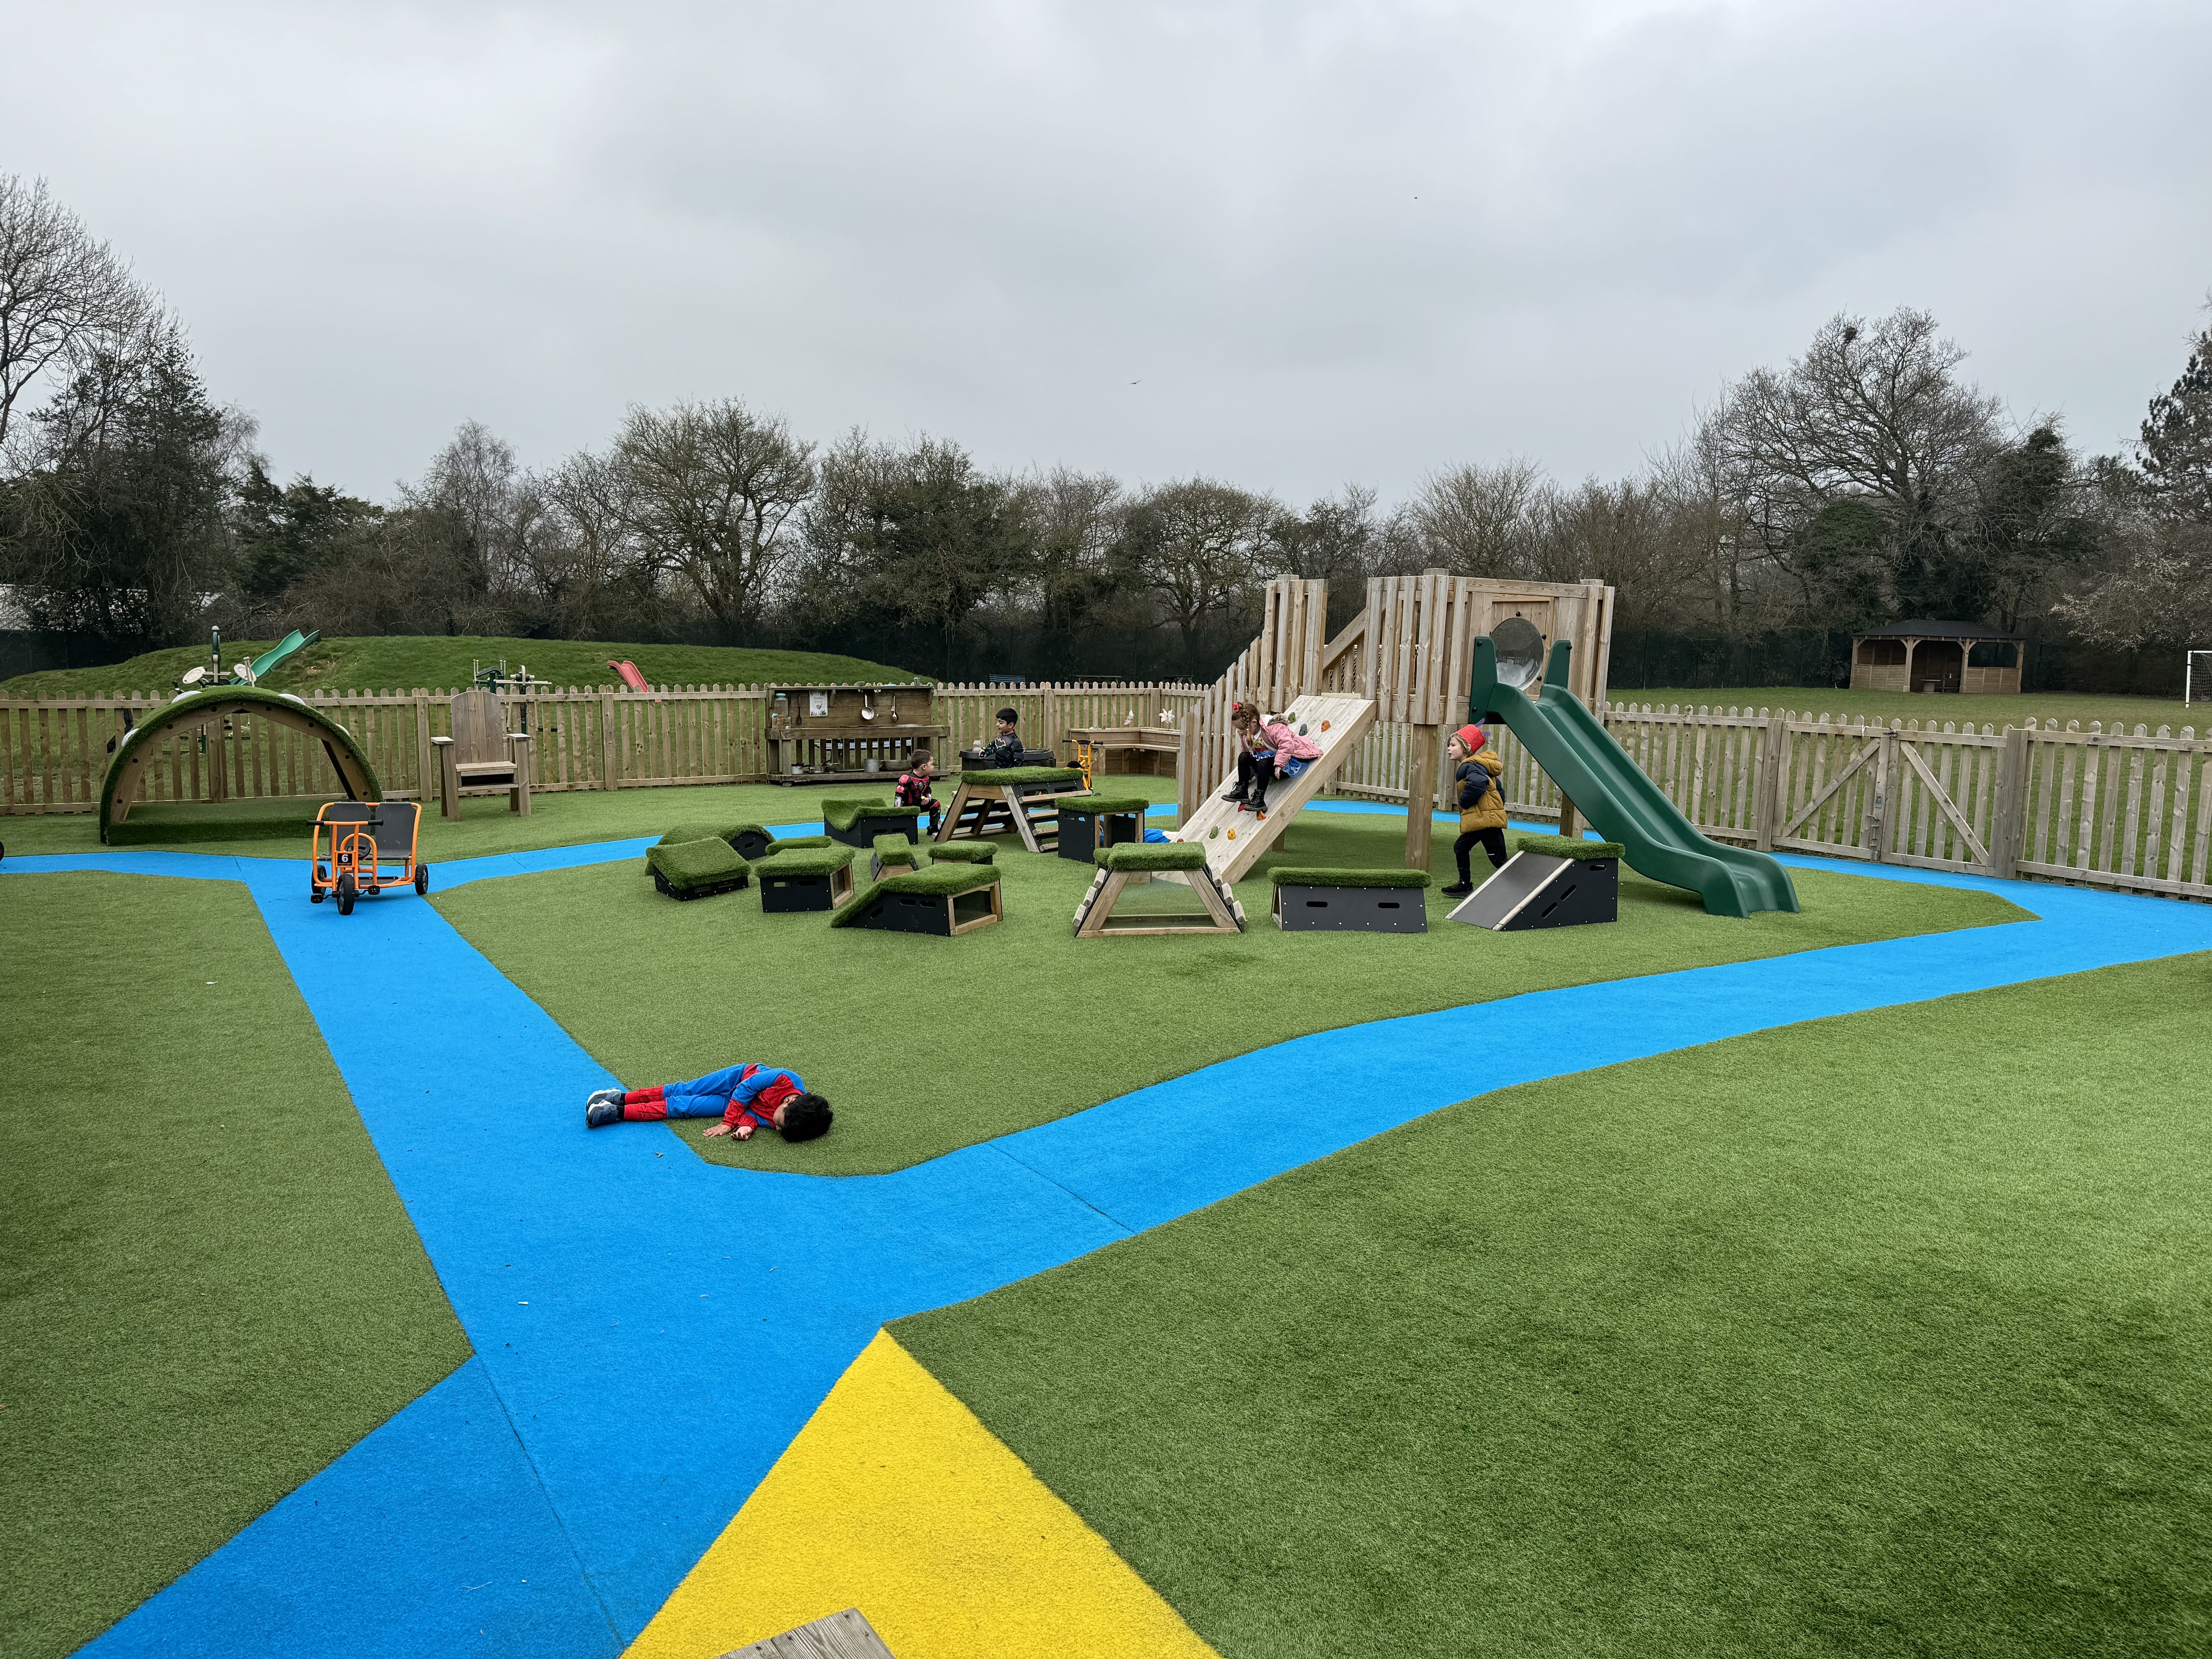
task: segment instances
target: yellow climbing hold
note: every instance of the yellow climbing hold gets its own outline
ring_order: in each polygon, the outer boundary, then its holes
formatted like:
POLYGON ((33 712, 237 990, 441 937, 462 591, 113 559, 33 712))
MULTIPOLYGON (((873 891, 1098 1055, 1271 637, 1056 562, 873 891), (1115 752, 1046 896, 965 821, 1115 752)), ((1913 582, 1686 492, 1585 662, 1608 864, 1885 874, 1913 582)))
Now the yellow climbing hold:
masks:
POLYGON ((1237 831, 1233 829, 1227 830, 1227 838, 1232 841, 1237 838, 1237 831))
POLYGON ((680 1584, 629 1650, 630 1659, 707 1659, 855 1606, 901 1659, 1214 1659, 1213 1652, 1114 1551, 890 1336, 880 1332, 848 1370, 728 1527, 680 1584))

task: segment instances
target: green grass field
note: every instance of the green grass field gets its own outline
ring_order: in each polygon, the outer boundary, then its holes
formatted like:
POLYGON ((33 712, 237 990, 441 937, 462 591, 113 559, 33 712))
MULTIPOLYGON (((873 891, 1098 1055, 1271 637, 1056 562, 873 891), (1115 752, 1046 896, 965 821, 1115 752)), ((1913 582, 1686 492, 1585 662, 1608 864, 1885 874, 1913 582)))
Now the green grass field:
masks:
POLYGON ((235 884, 84 872, 9 876, 0 894, 9 946, 0 953, 0 1072, 11 1080, 0 1116, 0 1596, 6 1651, 22 1659, 67 1654, 179 1573, 463 1361, 469 1346, 314 1025, 250 898, 235 884))
POLYGON ((2203 1655, 2212 1637, 2212 1138, 2201 1060, 2212 1043, 2212 959, 2197 956, 1775 1030, 1472 1100, 981 1300, 901 1322, 893 1332, 1229 1659, 1376 1654, 1607 1659, 2203 1655))
POLYGON ((1612 690, 1610 701, 1665 706, 1785 709, 1814 719, 1823 712, 1843 718, 1942 723, 2024 726, 2031 717, 2040 726, 2078 721, 2085 731, 2091 722, 2146 726, 2154 735, 2160 726, 2212 730, 2212 704, 2203 701, 2186 708, 2180 700, 2069 693, 2039 693, 2010 696, 1919 694, 1790 687, 1612 690))
MULTIPOLYGON (((474 636, 396 635, 323 639, 280 665, 263 684, 279 691, 465 689, 474 665, 493 666, 503 659, 513 672, 526 664, 533 676, 559 686, 617 684, 608 659, 631 660, 653 684, 903 681, 920 677, 908 671, 840 655, 755 648, 633 644, 474 636)), ((117 665, 35 672, 0 682, 0 696, 81 696, 99 691, 168 693, 180 674, 209 660, 203 643, 148 653, 117 665)), ((276 641, 224 641, 225 666, 271 649, 276 641)))
MULTIPOLYGON (((1263 1045, 1320 1030, 1568 985, 2017 919, 2021 912, 1990 894, 1798 872, 1803 915, 1709 918, 1693 896, 1623 871, 1620 925, 1504 935, 1443 922, 1447 902, 1431 896, 1432 931, 1422 936, 1284 935, 1267 916, 1273 864, 1390 866, 1402 859, 1402 819, 1308 813, 1238 891, 1252 921, 1244 935, 1071 940, 1071 915, 1091 875, 1090 866, 1000 842, 1006 921, 951 940, 829 927, 826 915, 764 915, 752 890, 681 904, 657 894, 640 860, 475 884, 432 900, 458 928, 629 1087, 672 1081, 744 1060, 790 1065, 839 1107, 838 1127, 825 1139, 790 1147, 771 1135, 740 1145, 675 1127, 687 1146, 714 1161, 836 1175, 884 1171, 1069 1113, 1263 1045), (918 1088, 916 1073, 947 1080, 918 1088)), ((1436 868, 1449 878, 1449 842, 1438 840, 1436 868)))

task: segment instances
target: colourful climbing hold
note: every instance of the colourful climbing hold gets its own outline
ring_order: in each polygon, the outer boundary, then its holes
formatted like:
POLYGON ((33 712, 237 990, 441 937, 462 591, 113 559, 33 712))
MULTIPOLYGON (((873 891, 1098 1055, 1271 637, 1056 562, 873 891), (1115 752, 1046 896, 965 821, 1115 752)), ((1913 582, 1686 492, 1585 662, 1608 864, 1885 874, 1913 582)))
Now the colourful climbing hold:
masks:
POLYGON ((1229 840, 1234 841, 1237 837, 1237 832, 1233 828, 1227 832, 1229 840))
POLYGON ((1331 729, 1332 722, 1324 720, 1322 725, 1322 729, 1324 733, 1331 729))
POLYGON ((1303 722, 1298 728, 1298 734, 1302 736, 1309 734, 1309 726, 1303 722))

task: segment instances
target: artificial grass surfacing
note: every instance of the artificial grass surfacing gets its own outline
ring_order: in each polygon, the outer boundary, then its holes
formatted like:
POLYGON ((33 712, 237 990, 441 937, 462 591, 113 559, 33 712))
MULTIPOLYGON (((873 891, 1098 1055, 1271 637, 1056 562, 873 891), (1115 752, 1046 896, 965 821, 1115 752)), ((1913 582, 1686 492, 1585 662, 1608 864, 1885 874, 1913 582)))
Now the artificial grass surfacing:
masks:
MULTIPOLYGON (((1410 936, 1293 935, 1261 925, 1237 936, 1072 940, 1068 921, 1095 872, 1077 861, 1024 854, 1011 836, 997 841, 1005 920, 963 937, 956 957, 931 938, 825 927, 818 915, 769 915, 748 901, 671 906, 626 866, 571 869, 433 890, 432 903, 606 1066, 632 1087, 695 1076, 740 1060, 790 1065, 837 1104, 837 1126, 828 1138, 793 1146, 764 1136, 732 1148, 690 1135, 684 1143, 712 1161, 830 1174, 883 1172, 1056 1117, 1236 1054, 1316 1030, 1511 996, 1520 992, 2018 919, 2021 913, 1995 895, 1814 872, 1797 873, 1804 912, 1735 921, 1706 916, 1694 896, 1622 872, 1619 924, 1506 935, 1455 926, 1410 936), (990 1064, 964 1067, 957 1102, 912 1086, 910 1044, 868 1034, 888 991, 905 1025, 995 1030, 990 1064), (647 972, 609 975, 607 960, 643 962, 647 972), (1071 1041, 1089 1030, 1143 1040, 1071 1041)), ((1273 863, 1395 868, 1403 859, 1402 822, 1393 817, 1307 814, 1238 890, 1249 915, 1265 915, 1273 863)), ((1435 870, 1451 869, 1449 842, 1438 842, 1435 870)))
POLYGON ((0 951, 0 1071, 13 1081, 0 1122, 0 1643, 12 1656, 69 1653, 203 1556, 468 1357, 467 1343, 307 1010, 248 896, 234 884, 81 872, 0 877, 8 947, 0 951))
POLYGON ((2198 1655, 2212 1624, 2212 1133, 2200 1059, 2212 1043, 2211 958, 2197 956, 1814 1023, 1508 1091, 1449 1109, 1059 1269, 891 1329, 1228 1659, 1348 1654, 1570 1656, 2198 1655))

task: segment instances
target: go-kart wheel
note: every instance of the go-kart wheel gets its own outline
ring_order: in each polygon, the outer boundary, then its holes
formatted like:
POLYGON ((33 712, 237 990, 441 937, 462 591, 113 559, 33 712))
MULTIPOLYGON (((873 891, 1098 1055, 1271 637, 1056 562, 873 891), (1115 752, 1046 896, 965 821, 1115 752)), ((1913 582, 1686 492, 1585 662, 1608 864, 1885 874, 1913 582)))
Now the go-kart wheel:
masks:
POLYGON ((417 864, 413 880, 414 889, 419 896, 427 896, 430 884, 429 866, 417 864))
POLYGON ((355 879, 350 872, 340 874, 336 885, 336 898, 338 912, 343 916, 350 915, 354 908, 357 895, 355 879))

